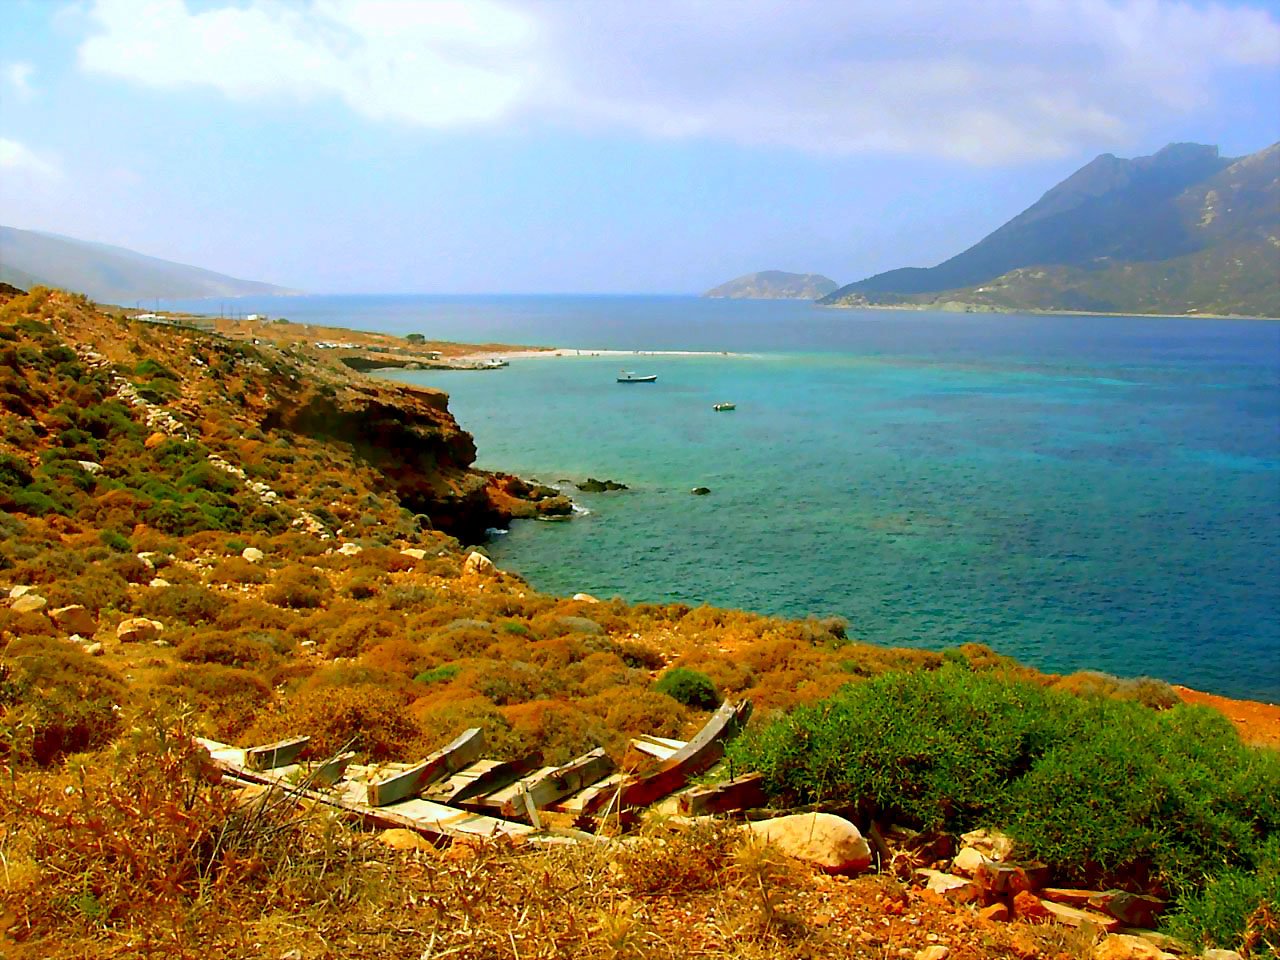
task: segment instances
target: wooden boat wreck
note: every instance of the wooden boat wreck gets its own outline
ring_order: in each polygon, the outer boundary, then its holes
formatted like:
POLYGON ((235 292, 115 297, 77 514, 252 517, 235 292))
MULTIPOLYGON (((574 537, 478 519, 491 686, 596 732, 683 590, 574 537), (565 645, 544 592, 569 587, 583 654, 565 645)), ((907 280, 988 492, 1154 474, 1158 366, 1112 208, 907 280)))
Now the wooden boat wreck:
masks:
MULTIPOLYGON (((197 741, 209 754, 209 762, 228 782, 271 786, 303 799, 340 810, 373 826, 406 828, 434 839, 528 839, 564 831, 549 830, 544 812, 571 815, 579 827, 591 827, 611 816, 625 823, 640 809, 688 788, 689 781, 722 759, 725 743, 741 730, 751 713, 751 701, 723 704, 691 741, 645 736, 631 740, 626 773, 599 747, 562 765, 544 766, 538 753, 509 762, 483 758, 484 734, 480 728, 467 729, 458 738, 417 763, 357 764, 349 752, 314 763, 300 760, 310 740, 305 736, 245 749, 205 738, 197 741)), ((693 808, 724 807, 696 800, 693 808)), ((591 835, 575 829, 572 834, 584 838, 591 835)))

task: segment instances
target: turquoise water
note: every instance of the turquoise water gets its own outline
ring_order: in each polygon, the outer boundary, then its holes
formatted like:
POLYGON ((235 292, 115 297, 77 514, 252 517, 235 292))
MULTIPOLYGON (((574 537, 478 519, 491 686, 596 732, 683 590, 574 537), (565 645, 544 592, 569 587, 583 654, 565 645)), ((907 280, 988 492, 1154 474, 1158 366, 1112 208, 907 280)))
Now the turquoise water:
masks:
POLYGON ((589 475, 628 482, 629 492, 574 496, 591 513, 566 524, 523 522, 490 545, 495 558, 544 590, 739 607, 785 615, 840 614, 860 639, 937 649, 974 640, 1048 670, 1098 669, 1122 675, 1152 675, 1230 695, 1280 701, 1280 324, 1269 322, 845 312, 792 303, 749 303, 681 298, 300 298, 243 306, 306 320, 444 337, 606 348, 738 350, 749 356, 520 359, 501 372, 399 374, 450 391, 452 411, 477 440, 481 464, 550 482, 589 475), (659 375, 653 385, 617 385, 619 367, 659 375), (738 403, 732 414, 711 411, 719 399, 738 403))

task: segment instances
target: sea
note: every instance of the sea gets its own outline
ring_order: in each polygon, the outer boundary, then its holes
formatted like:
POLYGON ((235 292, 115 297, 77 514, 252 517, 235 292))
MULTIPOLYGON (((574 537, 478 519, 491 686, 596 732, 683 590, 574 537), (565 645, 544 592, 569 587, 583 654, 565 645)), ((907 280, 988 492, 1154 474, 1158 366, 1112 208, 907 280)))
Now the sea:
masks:
MULTIPOLYGON (((1097 670, 1121 676, 1152 676, 1229 696, 1280 702, 1280 322, 1262 320, 856 311, 796 302, 641 296, 313 296, 235 300, 236 311, 427 338, 572 348, 572 357, 518 359, 496 371, 399 371, 387 377, 446 389, 454 416, 476 438, 480 465, 559 485, 592 477, 626 483, 626 492, 572 493, 581 513, 568 523, 521 521, 486 545, 495 560, 546 592, 730 607, 795 617, 836 615, 847 619, 850 636, 875 643, 941 650, 974 641, 1047 671, 1097 670), (651 384, 617 384, 622 369, 658 378, 651 384), (598 350, 637 351, 629 356, 593 355, 598 350), (717 401, 737 404, 733 412, 714 412, 717 401), (690 357, 649 351, 706 351, 690 357)), ((218 313, 206 301, 160 304, 218 313)))

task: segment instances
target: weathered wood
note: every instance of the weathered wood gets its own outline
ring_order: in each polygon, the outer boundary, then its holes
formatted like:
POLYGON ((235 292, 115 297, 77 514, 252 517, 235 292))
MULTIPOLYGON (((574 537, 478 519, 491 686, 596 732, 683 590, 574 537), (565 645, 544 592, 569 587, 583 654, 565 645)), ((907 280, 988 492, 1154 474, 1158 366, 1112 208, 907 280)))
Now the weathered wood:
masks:
POLYGON ((481 760, 461 770, 445 781, 432 785, 426 792, 428 799, 447 804, 454 804, 501 789, 540 767, 543 758, 538 751, 525 757, 512 761, 481 760))
POLYGON ((292 764, 309 742, 309 737, 304 736, 279 741, 265 745, 248 748, 244 751, 246 765, 257 770, 267 770, 292 764))
POLYGON ((521 788, 538 779, 554 772, 559 768, 553 765, 541 767, 520 779, 489 793, 471 797, 457 802, 462 808, 482 813, 498 814, 505 805, 509 805, 520 793, 521 788))
POLYGON ((664 761, 687 745, 685 741, 676 740, 646 735, 630 739, 629 748, 664 761))
POLYGON ((500 810, 504 816, 520 816, 527 801, 539 809, 570 795, 607 776, 615 769, 615 765, 602 748, 597 748, 552 771, 519 782, 519 795, 503 803, 500 810))
POLYGON ((681 813, 687 815, 708 815, 748 809, 765 805, 768 801, 763 788, 763 774, 750 773, 730 780, 692 789, 678 798, 681 813))
POLYGON ((354 759, 355 753, 350 751, 334 757, 309 769, 306 776, 312 783, 323 786, 328 786, 334 784, 343 777, 349 765, 354 759))
POLYGON ((210 754, 210 764, 216 769, 240 782, 259 783, 277 787, 291 795, 335 808, 370 825, 385 828, 399 827, 415 831, 433 839, 458 838, 531 837, 536 831, 526 825, 471 813, 422 799, 405 800, 388 807, 375 808, 363 802, 362 783, 344 782, 336 792, 299 787, 277 772, 252 770, 244 764, 244 750, 214 741, 196 739, 210 754))
MULTIPOLYGON (((696 736, 665 761, 651 774, 630 780, 623 788, 619 800, 623 806, 646 806, 684 786, 690 779, 713 765, 724 755, 724 742, 738 733, 746 723, 752 711, 752 701, 746 700, 736 705, 726 701, 712 716, 696 736)), ((611 801, 602 797, 595 800, 592 807, 585 812, 593 812, 611 801)))
POLYGON ((583 813, 587 807, 597 796, 604 795, 608 796, 616 793, 620 784, 625 780, 625 774, 619 772, 613 774, 574 793, 563 799, 548 805, 548 809, 558 812, 578 815, 583 813))
POLYGON ((366 801, 370 806, 379 807, 415 796, 429 784, 477 760, 484 747, 484 736, 481 728, 469 728, 452 742, 404 772, 368 783, 366 801))

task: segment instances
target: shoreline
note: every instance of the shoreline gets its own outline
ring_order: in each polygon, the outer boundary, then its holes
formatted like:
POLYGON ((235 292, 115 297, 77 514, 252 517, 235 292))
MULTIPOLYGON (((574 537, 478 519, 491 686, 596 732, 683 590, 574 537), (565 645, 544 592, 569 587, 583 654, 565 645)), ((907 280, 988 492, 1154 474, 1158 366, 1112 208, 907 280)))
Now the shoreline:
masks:
POLYGON ((691 350, 635 350, 571 348, 531 348, 468 353, 449 358, 460 361, 480 361, 491 359, 576 358, 624 357, 730 357, 741 358, 749 355, 727 351, 691 350))
POLYGON ((911 312, 926 312, 960 314, 988 314, 1042 316, 1081 316, 1108 317, 1120 319, 1150 319, 1191 320, 1199 319, 1249 321, 1280 321, 1278 317, 1247 315, 1196 313, 1173 314, 1169 313, 1128 313, 1120 311, 1097 311, 1033 308, 1015 308, 957 301, 949 301, 944 304, 883 304, 824 303, 813 300, 814 305, 824 309, 911 312))

